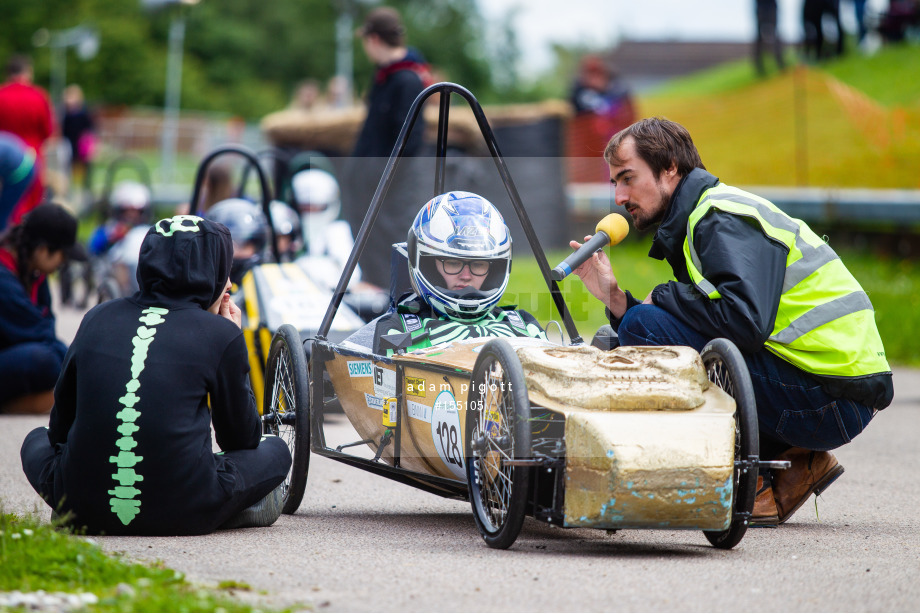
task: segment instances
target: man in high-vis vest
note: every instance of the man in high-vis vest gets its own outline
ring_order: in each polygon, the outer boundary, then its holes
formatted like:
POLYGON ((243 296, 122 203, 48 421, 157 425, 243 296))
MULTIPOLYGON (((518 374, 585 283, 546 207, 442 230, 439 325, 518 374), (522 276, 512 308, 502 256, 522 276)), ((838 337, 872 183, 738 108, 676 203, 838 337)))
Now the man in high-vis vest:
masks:
POLYGON ((659 285, 641 302, 619 287, 606 255, 600 250, 575 271, 590 292, 607 306, 607 314, 623 345, 685 345, 700 351, 710 339, 722 337, 732 340, 744 354, 757 401, 762 459, 791 461, 790 470, 760 473, 752 525, 771 527, 786 521, 813 494, 821 494, 844 470, 830 451, 851 441, 893 397, 892 377, 868 297, 834 251, 801 220, 793 219, 764 198, 724 184, 707 172, 686 128, 663 118, 649 118, 638 122, 614 135, 603 154, 609 165, 616 203, 626 209, 638 230, 658 226, 649 256, 670 263, 676 280, 659 285))

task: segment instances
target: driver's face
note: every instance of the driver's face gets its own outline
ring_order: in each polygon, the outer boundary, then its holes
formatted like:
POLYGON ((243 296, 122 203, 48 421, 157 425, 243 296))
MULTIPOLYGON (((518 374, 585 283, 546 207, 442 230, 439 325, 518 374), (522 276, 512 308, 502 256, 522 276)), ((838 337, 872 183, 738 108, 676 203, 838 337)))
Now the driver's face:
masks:
POLYGON ((463 261, 463 266, 457 274, 449 274, 445 272, 443 263, 439 258, 436 262, 436 268, 443 278, 447 289, 452 291, 472 287, 478 291, 481 287, 485 279, 485 275, 481 276, 473 275, 469 265, 469 261, 463 261))

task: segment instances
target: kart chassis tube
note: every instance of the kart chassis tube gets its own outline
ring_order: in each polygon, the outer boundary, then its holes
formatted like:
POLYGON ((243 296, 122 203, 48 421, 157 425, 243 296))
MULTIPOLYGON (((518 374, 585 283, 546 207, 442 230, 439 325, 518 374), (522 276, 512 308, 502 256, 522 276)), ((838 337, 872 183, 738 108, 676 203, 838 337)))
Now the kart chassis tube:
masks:
POLYGON ((423 103, 434 94, 441 94, 437 134, 435 179, 433 196, 443 193, 446 173, 446 162, 449 103, 451 94, 457 94, 466 100, 472 111, 527 238, 555 305, 560 314, 572 344, 578 344, 582 342, 557 283, 551 276, 551 271, 541 246, 499 149, 493 132, 485 117, 481 106, 471 92, 457 84, 444 82, 432 85, 422 91, 412 104, 384 170, 361 226, 357 234, 354 247, 347 261, 329 306, 317 334, 317 339, 325 339, 360 255, 364 248, 371 228, 374 224, 381 205, 395 176, 395 170, 404 153, 409 134, 421 113, 423 103))
MULTIPOLYGON (((393 465, 360 457, 329 447, 326 443, 324 430, 325 396, 324 386, 325 362, 335 354, 395 364, 397 383, 404 383, 404 365, 399 362, 387 360, 377 355, 341 348, 333 350, 334 344, 317 339, 313 344, 311 372, 311 386, 318 386, 312 393, 319 396, 322 400, 317 403, 317 396, 311 398, 310 426, 311 430, 310 447, 312 453, 318 454, 445 498, 468 500, 468 486, 464 480, 451 479, 404 469, 400 465, 403 411, 397 411, 397 424, 395 428, 393 465)), ((533 466, 535 478, 532 482, 527 514, 539 520, 560 526, 564 525, 565 462, 564 457, 564 442, 555 438, 548 438, 555 444, 551 451, 534 452, 536 460, 520 461, 533 466), (541 489, 550 488, 548 500, 541 496, 541 489), (550 505, 543 505, 540 501, 545 501, 550 505)), ((455 375, 464 371, 434 363, 422 363, 415 366, 422 366, 432 374, 455 375)), ((401 409, 405 403, 404 387, 397 384, 396 397, 398 405, 401 409)))
MULTIPOLYGON (((394 464, 391 466, 385 463, 359 457, 330 448, 326 443, 324 429, 325 398, 325 361, 333 356, 333 344, 323 340, 314 340, 313 345, 311 375, 311 402, 310 423, 311 433, 310 444, 311 452, 366 470, 370 472, 447 498, 468 499, 467 485, 465 481, 452 479, 411 471, 400 467, 401 433, 402 411, 397 411, 397 424, 395 428, 394 447, 394 464)), ((347 350, 338 352, 341 354, 379 361, 381 357, 373 354, 347 350)), ((434 365, 425 365, 433 372, 456 375, 458 370, 434 365)), ((396 382, 403 382, 404 366, 396 362, 396 382)), ((404 404, 404 394, 401 386, 397 385, 396 397, 399 408, 404 404)))
MULTIPOLYGON (((265 171, 260 162, 259 157, 256 153, 245 147, 237 145, 227 145, 218 148, 208 154, 199 164, 194 185, 192 197, 190 201, 193 214, 199 200, 208 168, 215 158, 230 153, 236 154, 246 159, 251 167, 256 169, 262 197, 261 206, 267 221, 271 237, 271 245, 275 263, 280 261, 280 252, 278 246, 277 236, 274 226, 270 208, 270 203, 272 199, 272 192, 265 171)), ((331 317, 329 321, 331 326, 331 317)))

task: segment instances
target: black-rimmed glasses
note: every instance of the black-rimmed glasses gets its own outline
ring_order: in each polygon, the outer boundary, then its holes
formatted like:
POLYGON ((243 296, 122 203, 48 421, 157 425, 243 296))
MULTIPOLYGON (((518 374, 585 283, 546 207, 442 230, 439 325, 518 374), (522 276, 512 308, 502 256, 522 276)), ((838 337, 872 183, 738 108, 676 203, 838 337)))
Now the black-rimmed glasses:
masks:
POLYGON ((468 266, 471 274, 478 277, 486 275, 489 271, 491 263, 487 260, 472 260, 450 259, 439 259, 442 265, 445 274, 454 275, 460 274, 464 266, 468 266))

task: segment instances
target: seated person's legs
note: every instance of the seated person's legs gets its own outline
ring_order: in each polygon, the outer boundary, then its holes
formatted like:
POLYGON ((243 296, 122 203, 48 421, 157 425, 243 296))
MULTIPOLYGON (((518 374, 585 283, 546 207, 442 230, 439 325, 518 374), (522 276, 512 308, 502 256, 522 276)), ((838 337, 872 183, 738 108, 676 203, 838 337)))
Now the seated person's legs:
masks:
MULTIPOLYGON (((292 462, 290 450, 282 438, 271 436, 265 436, 256 449, 230 451, 218 455, 219 463, 230 464, 235 477, 232 496, 215 518, 214 528, 252 526, 247 524, 240 524, 237 517, 249 507, 257 504, 272 493, 286 478, 292 462)), ((276 515, 265 524, 271 524, 278 517, 276 515)), ((281 510, 279 506, 276 513, 280 514, 281 510)))
POLYGON ((23 470, 32 487, 53 509, 57 509, 59 504, 59 489, 55 490, 55 471, 58 460, 58 452, 51 444, 48 437, 48 428, 40 427, 31 431, 25 439, 21 448, 21 459, 23 470))
POLYGON ((32 413, 37 412, 42 413, 50 411, 53 401, 51 394, 62 366, 62 357, 59 351, 44 343, 23 343, 0 351, 0 412, 32 413))

